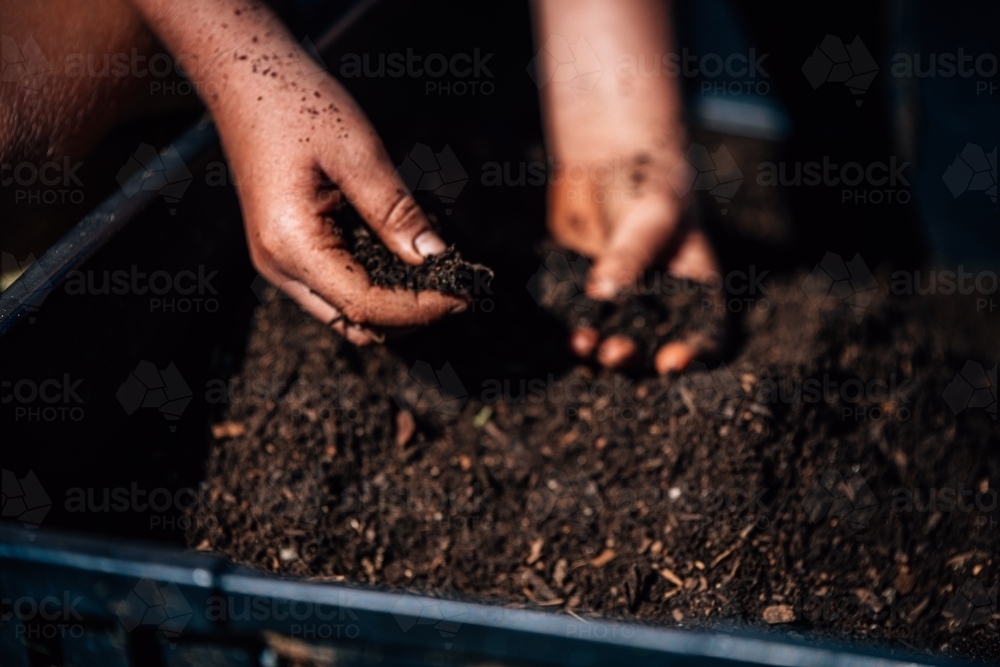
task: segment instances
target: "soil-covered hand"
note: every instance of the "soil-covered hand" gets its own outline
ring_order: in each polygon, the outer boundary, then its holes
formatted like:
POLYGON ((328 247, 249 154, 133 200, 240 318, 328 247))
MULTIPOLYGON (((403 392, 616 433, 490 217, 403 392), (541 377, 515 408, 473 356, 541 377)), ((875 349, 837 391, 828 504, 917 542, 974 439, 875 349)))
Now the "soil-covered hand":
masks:
POLYGON ((266 7, 254 1, 220 0, 134 0, 155 30, 174 53, 188 53, 188 72, 213 114, 237 184, 252 259, 260 272, 317 318, 329 324, 360 346, 379 339, 378 329, 421 325, 465 308, 462 299, 432 291, 419 292, 374 287, 333 224, 332 212, 344 195, 387 246, 408 265, 446 250, 398 175, 373 127, 346 90, 312 61, 266 7))
MULTIPOLYGON (((663 54, 671 53, 670 24, 665 3, 642 0, 538 0, 537 5, 537 32, 541 50, 538 64, 547 140, 555 156, 555 173, 549 189, 548 224, 557 243, 593 258, 587 295, 608 301, 631 289, 648 269, 659 269, 675 277, 704 283, 718 270, 717 261, 707 237, 692 224, 688 201, 672 186, 688 166, 684 158, 685 134, 680 115, 680 96, 676 80, 657 69, 663 54), (569 70, 564 63, 571 54, 575 70, 569 70)), ((571 348, 582 357, 594 356, 604 366, 621 367, 636 363, 636 347, 627 337, 612 335, 602 341, 594 329, 577 329, 571 336, 571 348)), ((695 358, 717 352, 722 342, 699 336, 664 344, 655 355, 655 366, 659 373, 682 371, 695 358)), ((706 303, 715 310, 718 294, 707 296, 706 303)))

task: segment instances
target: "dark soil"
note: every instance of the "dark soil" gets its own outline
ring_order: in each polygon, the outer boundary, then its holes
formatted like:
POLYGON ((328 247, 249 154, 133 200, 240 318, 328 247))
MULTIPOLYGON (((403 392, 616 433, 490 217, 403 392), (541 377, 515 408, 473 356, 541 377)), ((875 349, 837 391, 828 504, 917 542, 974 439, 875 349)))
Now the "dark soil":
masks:
POLYGON ((696 367, 679 377, 633 379, 553 356, 547 362, 514 357, 511 340, 526 337, 541 351, 563 347, 564 339, 536 326, 543 311, 527 299, 520 319, 468 313, 447 324, 466 345, 451 346, 434 327, 421 340, 390 347, 353 348, 283 298, 260 307, 226 419, 246 429, 214 446, 189 543, 267 570, 554 609, 687 626, 742 623, 869 640, 964 656, 997 659, 997 489, 1000 484, 997 424, 982 407, 953 413, 941 395, 965 363, 995 360, 996 319, 976 312, 974 301, 940 297, 877 297, 860 320, 839 300, 813 306, 802 289, 803 274, 773 279, 745 319, 743 348, 719 368, 696 367), (827 385, 825 396, 809 387, 827 385))
POLYGON ((413 266, 403 262, 366 228, 358 224, 347 229, 350 250, 357 260, 365 269, 373 285, 378 287, 401 288, 416 291, 435 291, 455 295, 468 295, 479 289, 488 288, 494 274, 487 266, 464 261, 454 244, 438 255, 429 255, 421 265, 413 266))
POLYGON ((626 334, 636 343, 641 364, 638 370, 652 371, 654 354, 662 344, 674 340, 686 340, 698 335, 710 340, 723 341, 726 322, 721 291, 713 286, 689 280, 683 281, 651 271, 633 287, 623 292, 613 301, 599 301, 589 298, 584 292, 590 264, 588 259, 546 243, 543 247, 542 268, 527 286, 534 298, 568 328, 595 328, 602 339, 613 334, 626 334))

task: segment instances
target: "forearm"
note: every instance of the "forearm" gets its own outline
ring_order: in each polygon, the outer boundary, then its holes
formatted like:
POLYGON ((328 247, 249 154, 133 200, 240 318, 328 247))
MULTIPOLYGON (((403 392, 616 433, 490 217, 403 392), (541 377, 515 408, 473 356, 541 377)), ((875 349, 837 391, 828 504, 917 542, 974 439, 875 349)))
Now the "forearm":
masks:
POLYGON ((217 120, 247 113, 248 103, 301 84, 309 64, 291 33, 265 4, 256 0, 130 0, 146 20, 149 26, 173 54, 178 66, 190 79, 217 120))
MULTIPOLYGON (((599 105, 604 116, 632 117, 631 127, 603 126, 594 130, 604 136, 627 144, 636 130, 654 134, 673 144, 683 144, 681 114, 682 107, 678 80, 657 68, 662 58, 674 51, 670 4, 664 0, 534 0, 534 17, 536 37, 542 56, 546 50, 570 48, 578 77, 566 81, 566 71, 541 73, 546 83, 540 89, 543 104, 554 112, 547 115, 547 135, 557 153, 574 137, 565 136, 567 129, 596 116, 584 110, 587 105, 599 105), (639 128, 647 120, 652 124, 639 128), (597 80, 587 81, 587 75, 597 80)), ((539 57, 539 66, 557 67, 556 53, 550 53, 548 58, 539 57)))

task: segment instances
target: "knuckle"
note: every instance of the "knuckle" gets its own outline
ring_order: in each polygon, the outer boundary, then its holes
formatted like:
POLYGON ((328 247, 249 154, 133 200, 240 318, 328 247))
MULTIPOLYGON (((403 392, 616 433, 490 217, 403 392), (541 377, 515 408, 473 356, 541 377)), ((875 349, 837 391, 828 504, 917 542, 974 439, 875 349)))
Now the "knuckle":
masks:
POLYGON ((262 230, 253 236, 253 241, 250 245, 251 255, 254 260, 255 265, 260 269, 260 264, 274 265, 278 263, 282 254, 284 244, 280 236, 272 231, 262 230))
POLYGON ((382 223, 381 227, 386 235, 391 236, 410 235, 426 227, 426 222, 419 206, 411 194, 405 192, 390 209, 382 223))
POLYGON ((357 324, 363 324, 368 322, 368 309, 365 305, 361 305, 355 302, 346 303, 342 311, 343 315, 349 322, 357 324))
POLYGON ((270 254, 257 246, 251 245, 250 250, 250 257, 252 264, 259 274, 272 281, 275 277, 277 273, 277 268, 270 254))

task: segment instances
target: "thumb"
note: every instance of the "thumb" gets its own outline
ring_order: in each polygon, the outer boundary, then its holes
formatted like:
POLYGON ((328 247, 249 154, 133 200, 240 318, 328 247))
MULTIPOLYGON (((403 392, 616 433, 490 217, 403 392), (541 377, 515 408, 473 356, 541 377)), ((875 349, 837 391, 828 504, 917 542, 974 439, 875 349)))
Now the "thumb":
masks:
POLYGON ((615 227, 608 241, 606 250, 596 257, 588 280, 587 293, 594 298, 607 300, 611 299, 622 289, 633 285, 653 263, 676 232, 680 215, 680 202, 671 197, 656 193, 636 200, 625 214, 620 224, 615 227))
POLYGON ((345 169, 340 157, 335 163, 322 165, 332 177, 336 173, 335 181, 364 220, 390 250, 406 263, 413 265, 421 264, 426 256, 443 252, 447 246, 432 229, 426 217, 400 176, 379 139, 374 135, 371 141, 362 142, 360 146, 347 146, 343 148, 358 151, 350 161, 350 168, 345 169))

